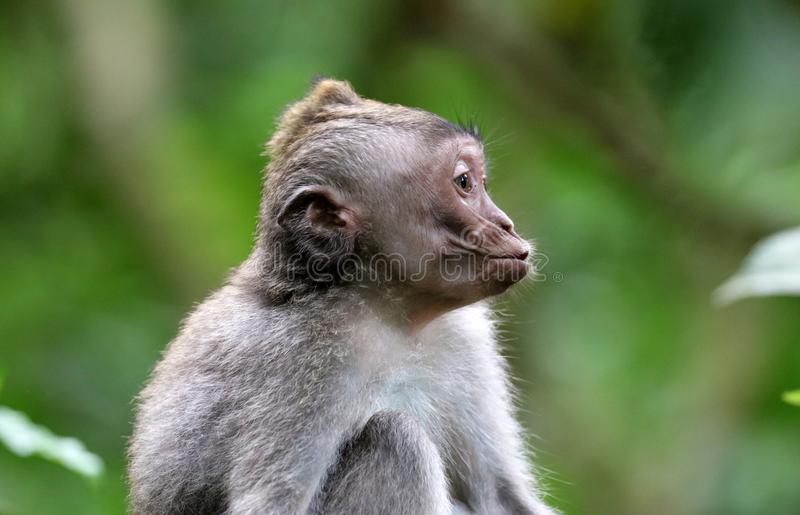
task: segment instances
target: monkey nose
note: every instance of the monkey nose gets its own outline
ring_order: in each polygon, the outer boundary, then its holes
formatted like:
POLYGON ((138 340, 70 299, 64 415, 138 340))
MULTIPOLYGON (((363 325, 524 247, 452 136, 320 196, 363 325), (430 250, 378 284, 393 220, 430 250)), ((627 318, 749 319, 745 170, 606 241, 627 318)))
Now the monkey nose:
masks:
POLYGON ((529 255, 529 250, 525 249, 517 254, 515 258, 523 261, 527 259, 529 255))

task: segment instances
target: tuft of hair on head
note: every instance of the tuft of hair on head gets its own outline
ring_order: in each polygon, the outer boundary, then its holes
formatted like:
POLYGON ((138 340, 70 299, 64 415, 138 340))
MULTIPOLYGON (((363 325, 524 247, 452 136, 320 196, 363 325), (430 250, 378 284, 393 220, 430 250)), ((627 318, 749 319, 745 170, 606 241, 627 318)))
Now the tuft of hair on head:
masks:
POLYGON ((305 128, 313 123, 318 114, 326 108, 336 105, 350 105, 360 102, 361 98, 356 93, 348 82, 324 77, 315 77, 312 81, 312 88, 305 98, 289 106, 280 117, 274 134, 267 144, 268 154, 275 158, 281 156, 292 143, 299 138, 305 128))

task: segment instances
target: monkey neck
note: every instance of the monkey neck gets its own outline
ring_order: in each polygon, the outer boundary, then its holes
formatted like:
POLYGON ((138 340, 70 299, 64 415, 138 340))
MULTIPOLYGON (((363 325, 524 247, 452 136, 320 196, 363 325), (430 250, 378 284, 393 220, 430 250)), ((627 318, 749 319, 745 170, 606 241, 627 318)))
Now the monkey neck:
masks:
POLYGON ((278 305, 296 301, 310 295, 317 296, 336 286, 334 282, 326 283, 314 280, 308 276, 308 272, 302 262, 294 262, 289 254, 281 244, 274 241, 268 236, 259 236, 257 243, 250 255, 233 273, 230 280, 249 289, 253 289, 270 304, 278 305))
POLYGON ((366 289, 360 292, 366 298, 367 302, 381 319, 388 324, 411 336, 416 335, 427 327, 432 322, 452 311, 468 304, 450 299, 437 299, 425 294, 417 294, 406 292, 398 292, 396 288, 387 289, 366 289))
POLYGON ((405 330, 411 334, 416 334, 421 331, 430 323, 449 312, 461 307, 465 304, 452 301, 444 301, 433 302, 423 306, 419 305, 415 308, 409 310, 405 315, 405 330))

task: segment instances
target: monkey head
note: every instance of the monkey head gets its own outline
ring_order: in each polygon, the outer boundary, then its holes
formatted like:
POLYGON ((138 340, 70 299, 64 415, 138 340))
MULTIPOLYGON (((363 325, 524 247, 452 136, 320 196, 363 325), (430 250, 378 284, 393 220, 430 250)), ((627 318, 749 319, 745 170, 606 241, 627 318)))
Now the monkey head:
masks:
POLYGON ((323 80, 316 84, 308 96, 285 111, 268 146, 271 159, 265 179, 258 234, 266 290, 277 296, 296 295, 334 285, 363 287, 364 291, 381 292, 407 306, 406 316, 423 321, 446 311, 501 293, 526 275, 530 245, 515 233, 512 221, 493 203, 486 190, 487 169, 482 143, 475 133, 422 110, 360 98, 345 81, 323 80))

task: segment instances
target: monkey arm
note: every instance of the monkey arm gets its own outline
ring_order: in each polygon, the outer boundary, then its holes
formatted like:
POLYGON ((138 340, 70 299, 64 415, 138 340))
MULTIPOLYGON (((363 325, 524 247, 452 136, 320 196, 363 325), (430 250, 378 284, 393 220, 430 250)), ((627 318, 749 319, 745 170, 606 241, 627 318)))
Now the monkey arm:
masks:
POLYGON ((452 513, 442 461, 436 448, 420 425, 410 416, 398 411, 382 411, 372 416, 359 434, 344 446, 338 463, 331 473, 322 492, 319 515, 383 514, 412 515, 435 515, 452 513))
POLYGON ((457 411, 459 419, 455 427, 472 427, 473 431, 460 433, 459 438, 463 447, 460 453, 465 464, 458 473, 464 483, 467 498, 476 513, 490 515, 512 514, 543 515, 556 515, 536 495, 534 482, 529 470, 529 464, 526 458, 520 429, 513 415, 512 403, 500 357, 483 361, 482 371, 475 376, 483 378, 465 392, 464 405, 471 407, 457 411))
MULTIPOLYGON (((261 481, 231 492, 229 510, 230 514, 281 513, 326 515, 367 515, 376 514, 419 515, 456 515, 470 513, 458 504, 451 504, 442 460, 436 447, 414 417, 397 411, 382 411, 373 415, 356 435, 337 447, 335 438, 328 438, 316 432, 314 437, 287 442, 283 453, 261 454, 262 460, 238 462, 230 481, 235 485, 252 476, 252 466, 262 468, 261 481)), ((251 448, 242 456, 255 456, 251 448)), ((335 428, 328 428, 328 435, 336 434, 335 428)))
POLYGON ((295 382, 292 389, 267 388, 241 401, 243 408, 238 420, 247 417, 246 422, 231 431, 232 467, 228 474, 229 494, 229 513, 233 515, 256 514, 311 514, 328 471, 337 462, 340 446, 352 435, 356 421, 366 419, 366 415, 355 412, 339 400, 349 398, 352 393, 331 384, 324 384, 324 378, 320 383, 298 387, 295 382), (309 389, 314 390, 314 395, 307 396, 309 389))
MULTIPOLYGON (((308 514, 326 471, 335 457, 336 445, 331 441, 327 441, 324 435, 307 436, 301 435, 292 436, 288 434, 281 438, 282 442, 273 441, 258 450, 242 441, 238 447, 250 449, 240 453, 235 460, 229 478, 230 487, 227 513, 234 515, 277 514, 308 514)), ((262 440, 256 435, 251 436, 256 440, 262 440)))
POLYGON ((458 370, 457 376, 441 375, 436 387, 440 389, 439 397, 448 401, 442 404, 441 416, 445 419, 440 423, 450 434, 441 445, 447 462, 452 464, 452 481, 462 497, 476 514, 495 515, 511 514, 554 515, 553 511, 545 506, 537 494, 529 463, 525 455, 521 429, 514 416, 512 397, 505 361, 498 350, 488 312, 482 307, 459 310, 444 318, 434 334, 451 346, 451 352, 446 353, 445 362, 439 366, 446 370, 458 370))

